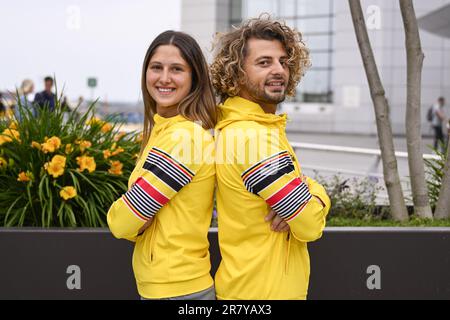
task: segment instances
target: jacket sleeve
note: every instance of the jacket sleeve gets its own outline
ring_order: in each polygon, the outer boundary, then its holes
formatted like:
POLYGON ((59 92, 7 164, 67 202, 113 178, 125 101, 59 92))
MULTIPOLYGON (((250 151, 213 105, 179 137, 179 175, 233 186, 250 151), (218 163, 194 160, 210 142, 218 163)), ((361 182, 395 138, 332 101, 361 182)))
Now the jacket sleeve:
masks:
MULTIPOLYGON (((264 199, 269 206, 281 217, 289 224, 293 236, 298 240, 304 242, 309 242, 314 241, 320 238, 325 227, 326 217, 330 208, 330 200, 326 193, 325 188, 311 178, 302 179, 295 169, 293 157, 288 150, 282 150, 278 149, 275 153, 269 156, 265 156, 258 150, 257 154, 259 154, 257 162, 248 164, 246 169, 242 172, 241 177, 246 189, 250 192, 264 199)), ((271 141, 269 139, 266 143, 270 146, 271 141)))
MULTIPOLYGON (((195 175, 199 165, 187 158, 178 154, 179 149, 177 143, 171 143, 169 139, 165 139, 162 144, 151 148, 149 152, 145 155, 146 159, 142 167, 141 174, 132 185, 130 189, 119 199, 113 203, 107 215, 108 226, 115 237, 127 239, 131 241, 135 241, 139 230, 148 220, 155 216, 160 209, 165 205, 185 186, 191 182, 195 175)), ((188 145, 187 148, 193 147, 188 145)))
POLYGON ((312 198, 307 202, 302 210, 295 219, 291 220, 289 223, 293 236, 299 241, 308 242, 316 241, 321 237, 326 224, 326 217, 331 207, 331 202, 323 186, 309 177, 305 180, 312 198))

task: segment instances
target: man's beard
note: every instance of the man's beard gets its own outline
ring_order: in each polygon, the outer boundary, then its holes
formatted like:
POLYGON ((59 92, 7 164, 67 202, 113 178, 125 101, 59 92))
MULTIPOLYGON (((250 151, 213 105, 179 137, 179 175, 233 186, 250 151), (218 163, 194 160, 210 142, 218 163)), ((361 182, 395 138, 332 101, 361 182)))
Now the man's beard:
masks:
POLYGON ((266 90, 262 89, 257 85, 247 80, 246 84, 248 93, 258 102, 261 102, 267 104, 278 104, 282 102, 286 99, 286 91, 281 92, 277 93, 267 93, 266 90))

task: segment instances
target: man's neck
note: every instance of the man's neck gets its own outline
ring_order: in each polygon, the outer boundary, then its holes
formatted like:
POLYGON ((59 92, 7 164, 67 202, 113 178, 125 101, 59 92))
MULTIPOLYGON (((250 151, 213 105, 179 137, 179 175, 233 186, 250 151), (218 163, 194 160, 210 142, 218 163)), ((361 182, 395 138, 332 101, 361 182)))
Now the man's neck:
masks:
POLYGON ((275 114, 277 109, 277 105, 270 104, 258 103, 265 112, 266 113, 268 113, 275 114))
POLYGON ((257 104, 263 109, 265 113, 268 113, 275 114, 277 109, 277 104, 270 104, 259 101, 255 99, 249 95, 243 92, 243 93, 240 94, 240 98, 241 97, 252 102, 257 104))

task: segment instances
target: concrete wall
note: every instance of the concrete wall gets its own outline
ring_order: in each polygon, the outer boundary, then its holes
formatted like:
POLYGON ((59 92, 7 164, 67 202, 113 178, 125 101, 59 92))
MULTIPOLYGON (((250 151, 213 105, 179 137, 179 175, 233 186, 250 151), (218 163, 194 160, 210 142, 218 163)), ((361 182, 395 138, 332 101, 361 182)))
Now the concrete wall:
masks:
POLYGON ((181 26, 181 30, 195 37, 202 49, 208 61, 211 61, 212 55, 211 51, 214 34, 221 29, 225 30, 229 20, 228 9, 229 11, 229 4, 227 0, 182 0, 181 26))
MULTIPOLYGON (((332 299, 450 299, 450 259, 450 228, 327 228, 321 240, 308 245, 311 264, 311 272, 308 299, 332 299)), ((139 299, 132 269, 132 260, 133 243, 113 238, 108 229, 68 229, 0 228, 0 299, 139 299)), ((212 229, 209 234, 212 269, 210 273, 215 274, 221 259, 218 242, 217 229, 212 229)))

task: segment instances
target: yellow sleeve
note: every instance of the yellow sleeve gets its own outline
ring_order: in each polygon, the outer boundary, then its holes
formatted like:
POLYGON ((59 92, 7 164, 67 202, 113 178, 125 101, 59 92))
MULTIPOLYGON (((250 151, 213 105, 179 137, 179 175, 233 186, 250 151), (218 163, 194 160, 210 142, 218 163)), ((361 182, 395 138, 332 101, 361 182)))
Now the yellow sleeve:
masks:
MULTIPOLYGON (((278 150, 270 156, 264 156, 263 152, 257 152, 258 156, 256 162, 247 164, 241 175, 242 180, 247 190, 252 193, 264 199, 269 206, 282 218, 290 225, 291 232, 296 239, 300 241, 307 242, 315 241, 321 237, 326 221, 326 216, 330 208, 330 201, 324 188, 315 181, 309 178, 304 182, 295 169, 293 157, 288 150, 278 150)), ((271 147, 276 149, 276 146, 270 146, 271 141, 269 139, 265 142, 271 147)))
POLYGON ((292 234, 298 240, 304 242, 310 242, 318 240, 321 237, 326 224, 326 218, 331 206, 330 200, 323 186, 314 180, 308 177, 306 180, 310 194, 314 197, 308 201, 297 217, 289 222, 292 234))
POLYGON ((180 191, 185 186, 191 182, 201 164, 196 157, 194 160, 192 153, 195 153, 192 139, 188 139, 187 143, 182 144, 170 138, 170 134, 164 137, 144 155, 146 158, 141 170, 142 174, 138 177, 129 190, 111 206, 107 215, 108 226, 115 237, 121 239, 123 238, 131 241, 135 241, 140 228, 150 219, 180 191))

